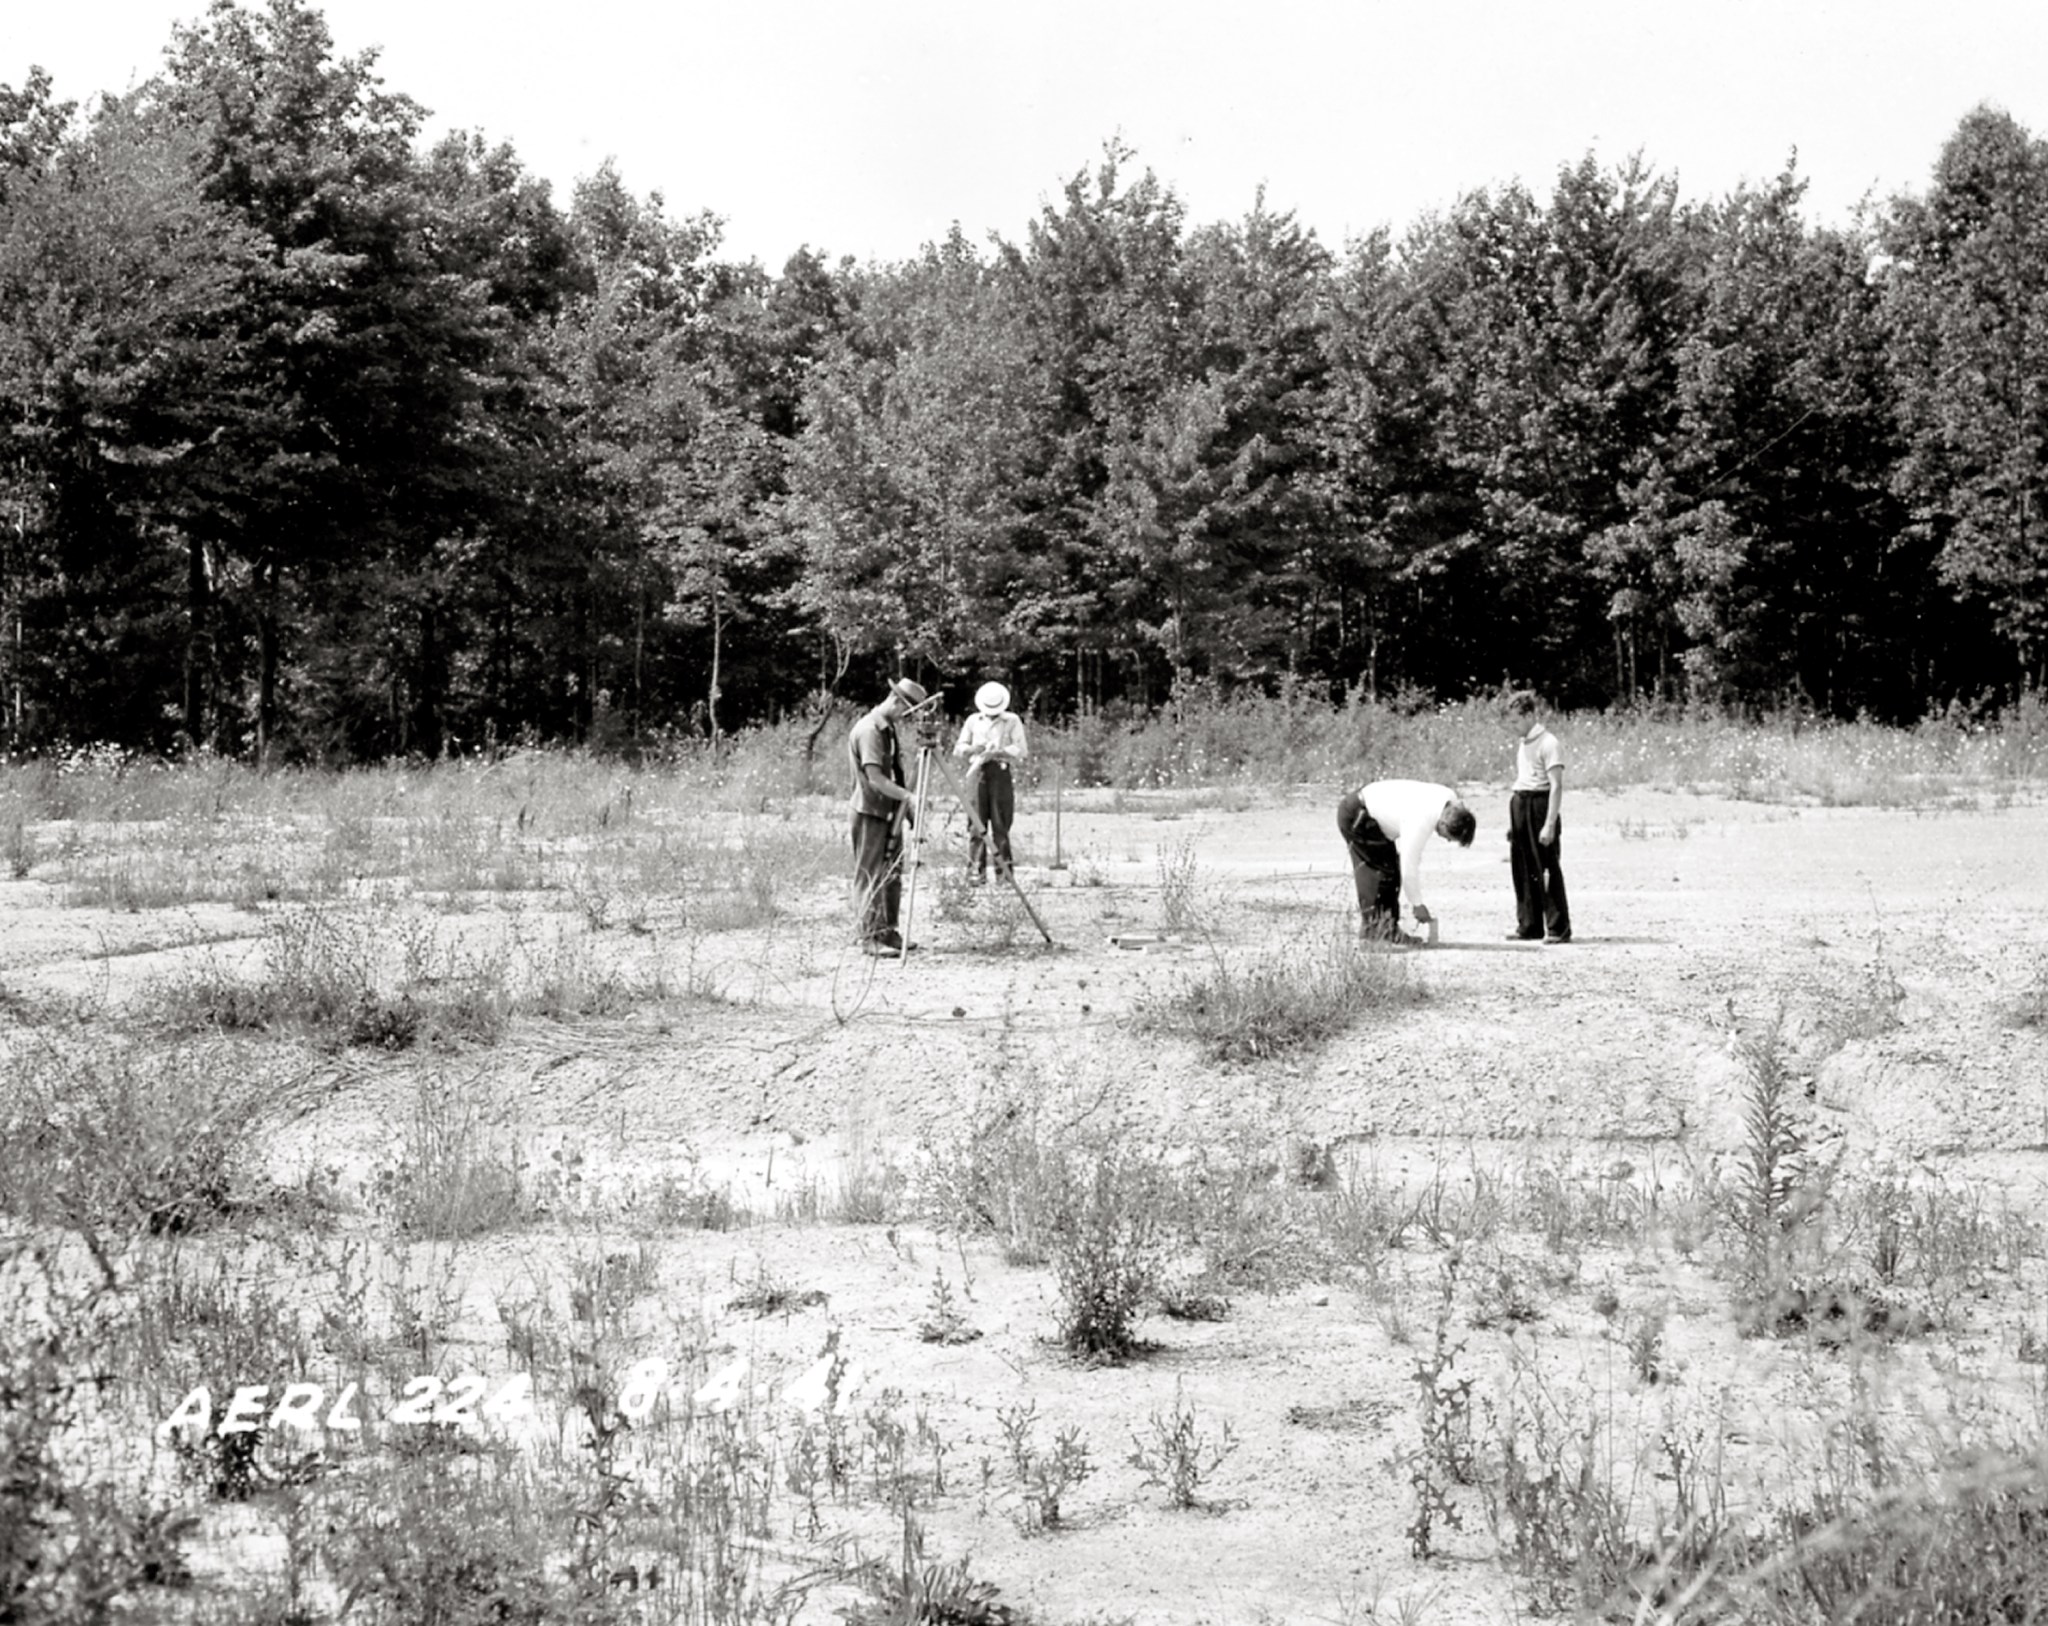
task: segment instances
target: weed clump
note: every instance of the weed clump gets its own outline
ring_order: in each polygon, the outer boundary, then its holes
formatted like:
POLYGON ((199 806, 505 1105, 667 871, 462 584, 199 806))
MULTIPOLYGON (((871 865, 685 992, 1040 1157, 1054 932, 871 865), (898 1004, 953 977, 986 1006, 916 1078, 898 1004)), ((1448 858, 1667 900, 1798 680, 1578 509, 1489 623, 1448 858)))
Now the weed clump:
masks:
POLYGON ((384 946, 369 924, 343 920, 321 909, 280 914, 265 928, 261 972, 250 978, 211 962, 159 985, 155 997, 157 1021, 176 1032, 246 1032, 300 1035, 329 1050, 353 1047, 401 1051, 426 1043, 495 1042, 507 1026, 512 1007, 499 961, 457 967, 439 948, 430 929, 417 925, 396 935, 404 966, 394 985, 378 975, 384 946))
POLYGON ((499 1149, 488 1132, 475 1103, 440 1080, 423 1078, 398 1159, 377 1175, 376 1190, 401 1235, 420 1240, 461 1240, 504 1228, 526 1217, 534 1209, 517 1164, 499 1149))
POLYGON ((1050 1256, 1050 1236, 1062 1206, 1065 1183, 1064 1149, 1057 1138, 1044 1133, 1036 1117, 1020 1103, 1010 1102, 956 1143, 933 1148, 928 1162, 922 1203, 936 1225, 968 1232, 992 1233, 1000 1240, 1006 1261, 1016 1266, 1042 1265, 1050 1256))
POLYGON ((1052 1266, 1058 1290, 1058 1338, 1071 1353, 1084 1359, 1120 1361, 1137 1350, 1136 1323, 1159 1292, 1172 1226, 1180 1206, 1174 1179, 1153 1157, 1107 1140, 1050 1134, 1033 1114, 1014 1104, 956 1146, 933 1152, 925 1205, 940 1226, 996 1234, 1010 1263, 1052 1266))
POLYGON ((196 1522, 187 1515, 151 1506, 144 1498, 91 1482, 67 1446, 107 1381, 103 1367, 105 1282, 79 1288, 45 1252, 24 1247, 0 1249, 0 1618, 10 1622, 80 1622, 108 1619, 115 1599, 133 1598, 144 1588, 182 1587, 192 1579, 177 1544, 196 1522))
POLYGON ((237 1204, 250 1128, 274 1097, 263 1081, 221 1066, 211 1049, 174 1048, 144 1057, 121 1045, 75 1046, 49 1041, 15 1055, 0 1078, 0 1211, 32 1223, 66 1225, 88 1232, 176 1234, 201 1228, 231 1213, 237 1204))
POLYGON ((1200 929, 1207 912, 1203 874, 1191 838, 1160 845, 1156 856, 1160 884, 1162 924, 1168 932, 1200 929))
POLYGON ((1318 954, 1285 947, 1238 959, 1217 952, 1206 975, 1188 981, 1170 995, 1140 997, 1134 1014, 1138 1030, 1188 1036, 1215 1062, 1243 1064, 1316 1047, 1346 1031, 1362 1018, 1379 1016, 1421 999, 1421 991, 1398 956, 1363 952, 1345 938, 1335 938, 1318 954))

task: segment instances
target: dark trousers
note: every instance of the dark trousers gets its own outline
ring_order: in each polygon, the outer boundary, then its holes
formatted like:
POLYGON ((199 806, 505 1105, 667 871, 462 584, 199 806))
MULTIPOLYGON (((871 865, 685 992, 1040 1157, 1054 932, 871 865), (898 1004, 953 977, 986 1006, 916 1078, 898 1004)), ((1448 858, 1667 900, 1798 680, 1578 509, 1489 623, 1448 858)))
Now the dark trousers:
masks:
POLYGON ((1363 929, 1371 936, 1392 936, 1398 929, 1400 885, 1399 850, 1364 807, 1356 793, 1347 793, 1338 803, 1337 822, 1350 854, 1363 929))
POLYGON ((1013 866, 1010 833, 1015 811, 1014 776, 1006 764, 988 763, 975 773, 976 783, 973 801, 976 821, 970 837, 969 868, 976 875, 986 875, 991 851, 999 875, 1007 874, 1013 866))
POLYGON ((1562 821, 1550 844, 1537 839, 1548 813, 1550 790, 1512 792, 1509 807, 1509 835, 1512 875, 1517 904, 1517 928, 1519 935, 1531 939, 1545 935, 1569 939, 1572 930, 1564 879, 1561 870, 1562 821))
POLYGON ((851 820, 851 841, 854 859, 855 904, 862 936, 873 941, 895 930, 899 916, 901 887, 900 838, 896 819, 855 812, 851 820))

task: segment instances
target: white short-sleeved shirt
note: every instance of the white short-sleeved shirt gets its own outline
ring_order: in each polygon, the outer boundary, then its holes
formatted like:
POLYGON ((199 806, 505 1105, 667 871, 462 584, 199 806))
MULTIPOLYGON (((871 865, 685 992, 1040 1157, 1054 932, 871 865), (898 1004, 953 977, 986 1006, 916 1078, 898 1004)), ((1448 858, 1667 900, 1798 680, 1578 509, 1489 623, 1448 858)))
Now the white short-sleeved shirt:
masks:
POLYGON ((1422 851, 1447 806, 1454 800, 1454 792, 1445 785, 1411 780, 1381 780, 1362 787, 1358 795, 1366 811, 1395 846, 1400 859, 1401 889, 1411 908, 1424 902, 1420 885, 1422 851))
POLYGON ((967 718, 955 749, 955 755, 966 755, 991 748, 1005 751, 1016 761, 1021 762, 1029 757, 1025 728, 1015 713, 1006 711, 994 717, 978 713, 967 718))
POLYGON ((1561 746, 1553 733, 1537 724, 1535 729, 1517 743, 1516 774, 1512 789, 1517 792, 1548 790, 1550 785, 1549 770, 1564 766, 1561 746))

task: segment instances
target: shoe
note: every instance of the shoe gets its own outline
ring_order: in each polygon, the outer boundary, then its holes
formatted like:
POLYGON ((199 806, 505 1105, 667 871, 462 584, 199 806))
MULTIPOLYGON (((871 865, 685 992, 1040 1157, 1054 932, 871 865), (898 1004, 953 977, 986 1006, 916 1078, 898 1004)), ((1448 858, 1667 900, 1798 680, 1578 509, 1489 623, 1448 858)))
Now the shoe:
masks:
POLYGON ((1518 929, 1505 933, 1505 940, 1529 942, 1540 941, 1543 935, 1539 933, 1524 933, 1518 929))
POLYGON ((1547 945, 1562 945, 1569 944, 1572 940, 1571 933, 1563 934, 1547 934, 1543 940, 1547 945))
POLYGON ((968 884, 973 887, 983 887, 987 885, 987 875, 977 873, 969 875, 968 884))

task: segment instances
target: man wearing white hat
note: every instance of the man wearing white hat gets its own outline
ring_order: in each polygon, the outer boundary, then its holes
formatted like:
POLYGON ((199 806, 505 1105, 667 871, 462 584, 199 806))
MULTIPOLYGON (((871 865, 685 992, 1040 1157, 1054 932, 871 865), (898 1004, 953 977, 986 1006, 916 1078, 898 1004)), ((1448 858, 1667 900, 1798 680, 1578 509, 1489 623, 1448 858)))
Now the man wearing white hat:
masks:
POLYGON ((1010 832, 1014 818, 1015 800, 1013 769, 1029 756, 1022 720, 1008 710, 1011 695, 1001 683, 988 682, 975 695, 976 714, 967 719, 953 754, 968 757, 967 802, 974 815, 969 858, 970 880, 977 885, 985 884, 991 852, 999 876, 1008 877, 1012 867, 1010 832))
POLYGON ((906 950, 898 929, 901 887, 901 827, 912 816, 913 794, 906 786, 895 720, 925 703, 927 691, 913 680, 896 679, 885 701, 861 718, 849 735, 849 757, 853 780, 851 822, 855 891, 861 934, 871 953, 899 953, 906 950))

